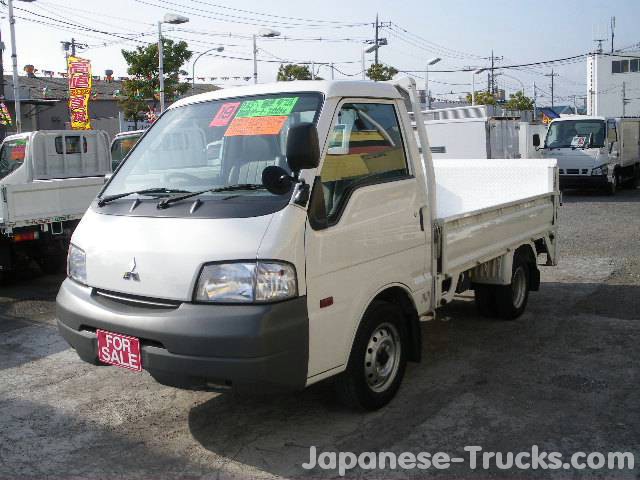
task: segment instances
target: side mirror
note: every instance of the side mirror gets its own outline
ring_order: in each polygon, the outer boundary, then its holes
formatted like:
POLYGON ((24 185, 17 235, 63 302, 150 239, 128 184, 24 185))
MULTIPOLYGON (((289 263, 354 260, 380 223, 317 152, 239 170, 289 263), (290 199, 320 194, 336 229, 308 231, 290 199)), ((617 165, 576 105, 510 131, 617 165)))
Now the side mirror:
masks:
POLYGON ((292 172, 296 175, 300 170, 314 168, 318 166, 320 157, 318 135, 315 125, 311 123, 301 123, 290 128, 288 134, 286 149, 287 162, 292 172))
POLYGON ((284 169, 278 166, 273 165, 265 167, 262 173, 262 183, 269 192, 275 195, 283 195, 289 192, 295 181, 293 177, 284 169))
POLYGON ((541 143, 540 136, 540 135, 536 133, 537 134, 533 134, 533 146, 535 147, 539 147, 541 143))

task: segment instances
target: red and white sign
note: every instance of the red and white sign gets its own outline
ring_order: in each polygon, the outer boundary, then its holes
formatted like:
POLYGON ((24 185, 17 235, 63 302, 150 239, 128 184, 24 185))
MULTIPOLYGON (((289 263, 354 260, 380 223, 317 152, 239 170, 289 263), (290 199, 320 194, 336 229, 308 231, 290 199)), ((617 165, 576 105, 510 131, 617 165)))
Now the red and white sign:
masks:
POLYGON ((233 102, 231 103, 226 103, 222 105, 214 118, 211 122, 209 126, 214 127, 227 126, 232 119, 240 105, 240 102, 233 102))
POLYGON ((138 338, 118 334, 98 329, 96 330, 98 343, 98 357, 101 362, 136 371, 142 371, 140 342, 138 338))

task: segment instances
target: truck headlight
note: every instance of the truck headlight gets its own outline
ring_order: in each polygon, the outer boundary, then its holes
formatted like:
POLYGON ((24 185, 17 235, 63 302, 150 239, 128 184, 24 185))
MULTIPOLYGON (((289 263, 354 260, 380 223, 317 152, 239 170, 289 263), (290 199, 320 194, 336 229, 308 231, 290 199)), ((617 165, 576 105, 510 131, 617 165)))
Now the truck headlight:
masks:
POLYGON ((69 277, 83 284, 87 284, 86 271, 86 256, 84 251, 72 244, 71 244, 69 248, 67 260, 67 273, 69 277))
POLYGON ((297 296, 297 284, 295 268, 288 263, 260 261, 256 262, 243 262, 208 264, 203 267, 196 288, 195 301, 217 303, 263 303, 283 300, 297 296))
POLYGON ((602 165, 592 169, 591 174, 592 176, 596 176, 607 175, 608 173, 608 166, 606 165, 602 165))

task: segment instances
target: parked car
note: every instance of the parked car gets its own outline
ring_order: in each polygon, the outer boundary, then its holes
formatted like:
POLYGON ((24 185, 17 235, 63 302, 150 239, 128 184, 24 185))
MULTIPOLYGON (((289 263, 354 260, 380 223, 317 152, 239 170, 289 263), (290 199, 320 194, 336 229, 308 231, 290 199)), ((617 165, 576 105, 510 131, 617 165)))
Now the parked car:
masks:
POLYGON ((410 78, 394 83, 332 81, 280 82, 218 91, 182 99, 171 106, 138 143, 87 212, 73 236, 67 277, 56 299, 59 332, 86 362, 113 364, 135 371, 146 370, 161 383, 188 388, 299 389, 334 376, 339 397, 349 404, 369 409, 381 408, 398 392, 407 361, 421 360, 421 321, 434 317, 436 309, 452 301, 456 293, 474 288, 480 314, 512 321, 524 312, 529 294, 541 287, 537 256, 545 253, 549 265, 556 264, 558 190, 555 160, 490 160, 432 161, 423 122, 418 109, 416 142, 404 98, 418 105, 415 83, 410 78), (222 140, 219 167, 212 167, 207 146, 222 140), (179 131, 188 141, 166 141, 179 131))

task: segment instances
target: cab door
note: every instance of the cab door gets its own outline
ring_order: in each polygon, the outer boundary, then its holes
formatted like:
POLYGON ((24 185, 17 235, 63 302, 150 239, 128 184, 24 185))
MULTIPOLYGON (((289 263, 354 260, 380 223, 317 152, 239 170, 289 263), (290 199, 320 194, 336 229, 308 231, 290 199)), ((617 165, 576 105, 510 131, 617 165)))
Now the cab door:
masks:
POLYGON ((309 317, 309 377, 320 376, 347 363, 353 338, 363 313, 371 299, 385 286, 401 285, 414 292, 426 287, 425 265, 431 254, 421 219, 425 195, 409 158, 405 136, 411 133, 410 126, 403 126, 399 115, 400 101, 367 99, 343 99, 338 105, 328 139, 329 145, 313 187, 305 235, 307 290, 309 317))

